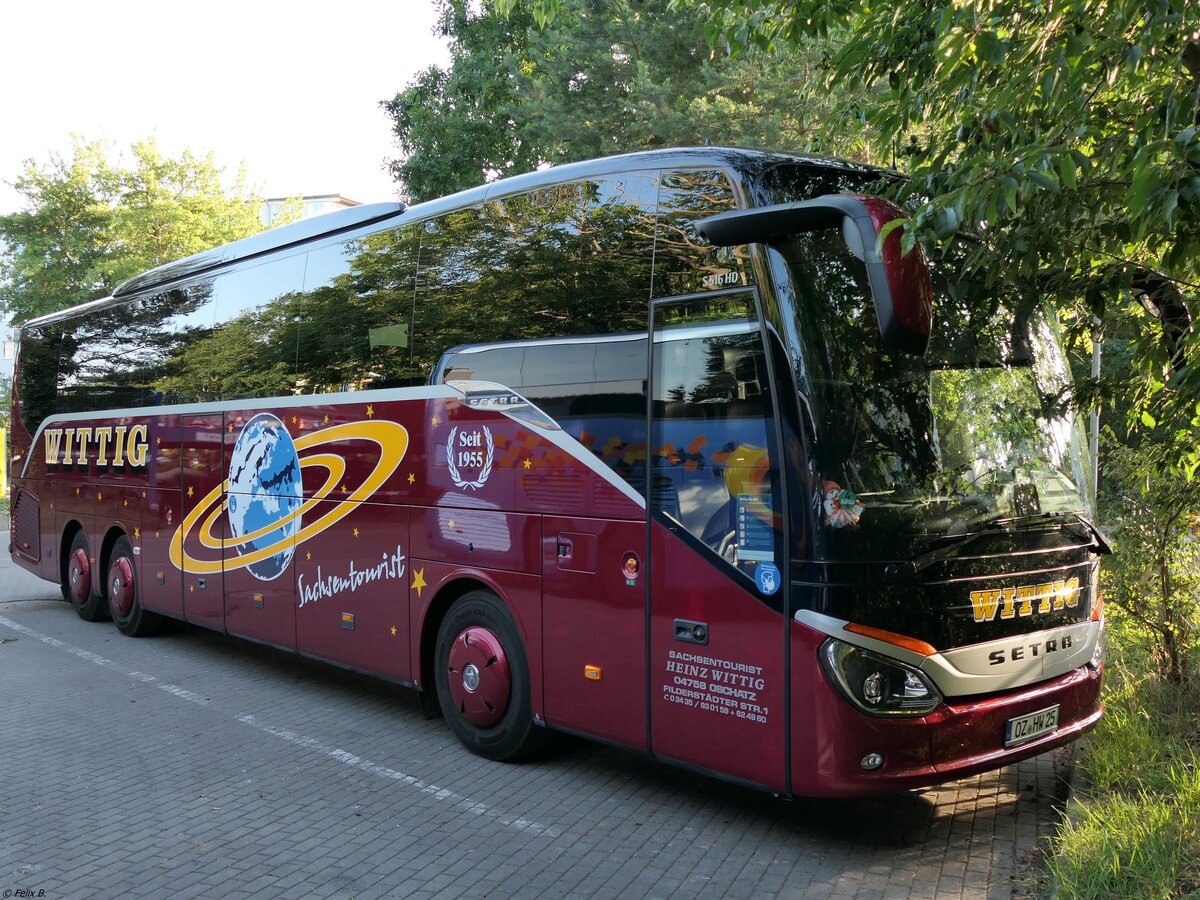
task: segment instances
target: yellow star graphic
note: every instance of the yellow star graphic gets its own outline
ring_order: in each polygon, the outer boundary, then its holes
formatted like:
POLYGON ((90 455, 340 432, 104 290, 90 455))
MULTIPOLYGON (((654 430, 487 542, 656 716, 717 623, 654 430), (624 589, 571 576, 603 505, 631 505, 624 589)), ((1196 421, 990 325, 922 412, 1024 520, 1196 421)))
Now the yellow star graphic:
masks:
POLYGON ((413 579, 411 587, 416 590, 419 598, 421 597, 421 590, 427 586, 423 576, 423 569, 413 571, 413 579))
POLYGON ((228 433, 232 433, 233 429, 233 425, 231 422, 227 427, 227 429, 228 433))
POLYGON ((191 498, 194 494, 194 490, 192 486, 189 486, 187 490, 187 496, 191 498))
POLYGON ((80 494, 80 488, 76 487, 75 492, 76 496, 79 496, 80 494))
POLYGON ((346 487, 343 482, 340 489, 341 493, 345 494, 348 492, 346 487))
POLYGON ((161 438, 156 438, 156 446, 161 446, 162 440, 161 442, 161 438))
POLYGON ((194 592, 195 588, 195 586, 193 585, 189 585, 189 592, 194 592))
POLYGON ((327 415, 326 414, 323 418, 323 422, 324 424, 328 424, 329 420, 329 416, 327 415))
POLYGON ((298 417, 293 415, 292 420, 292 424, 294 425, 298 423, 298 417))
POLYGON ((415 474, 411 473, 410 473, 407 480, 410 485, 415 483, 415 474))
POLYGON ((311 561, 312 555, 311 551, 306 551, 306 559, 307 561, 311 561))
POLYGON ((373 405, 368 405, 366 415, 367 413, 368 418, 372 418, 374 414, 373 405))
POLYGON ((523 462, 523 468, 527 470, 531 469, 532 465, 532 461, 529 459, 525 459, 523 462))
POLYGON ((397 634, 397 629, 394 625, 390 628, 390 632, 391 636, 396 636, 397 634))
POLYGON ((358 528, 354 528, 353 531, 353 536, 358 539, 360 533, 358 528))
POLYGON ((448 525, 451 529, 455 528, 455 522, 452 518, 448 520, 448 525))
POLYGON ((102 500, 102 492, 97 492, 97 500, 100 501, 102 500))
POLYGON ((123 507, 128 507, 128 500, 124 500, 123 503, 123 507))
POLYGON ((157 531, 155 533, 155 539, 159 539, 160 537, 160 533, 161 532, 157 531))
POLYGON ((438 416, 434 415, 431 419, 431 425, 436 426, 440 424, 440 420, 438 416))
POLYGON ((146 490, 141 492, 141 496, 144 500, 146 498, 147 494, 146 490))
POLYGON ((134 538, 136 539, 140 539, 140 528, 136 527, 135 526, 134 533, 134 538))

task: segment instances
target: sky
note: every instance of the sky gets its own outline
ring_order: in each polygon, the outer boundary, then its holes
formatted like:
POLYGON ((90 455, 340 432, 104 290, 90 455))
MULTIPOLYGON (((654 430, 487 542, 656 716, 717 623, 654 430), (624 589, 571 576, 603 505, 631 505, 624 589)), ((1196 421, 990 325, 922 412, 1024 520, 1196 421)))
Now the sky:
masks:
POLYGON ((15 0, 0 12, 0 215, 19 210, 22 198, 9 186, 22 172, 26 158, 45 163, 52 151, 69 158, 72 133, 89 140, 104 139, 128 157, 131 143, 154 136, 165 155, 212 152, 230 182, 244 161, 250 183, 266 197, 337 194, 365 203, 395 199, 395 184, 381 168, 397 152, 381 102, 405 87, 421 70, 449 61, 444 39, 434 35, 434 0, 341 0, 334 2, 255 0, 206 0, 181 3, 141 0, 15 0))

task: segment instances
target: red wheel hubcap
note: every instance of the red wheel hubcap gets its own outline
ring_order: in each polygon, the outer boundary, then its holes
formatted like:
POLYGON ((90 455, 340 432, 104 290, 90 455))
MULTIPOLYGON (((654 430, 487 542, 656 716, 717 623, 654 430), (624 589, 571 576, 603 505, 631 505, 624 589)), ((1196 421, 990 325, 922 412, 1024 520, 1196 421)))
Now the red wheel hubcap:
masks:
POLYGON ((464 630, 453 643, 448 660, 449 689, 455 704, 465 720, 478 727, 489 727, 498 723, 503 717, 509 705, 511 693, 511 677, 508 661, 502 645, 496 635, 486 628, 474 626, 464 630))
POLYGON ((134 575, 132 565, 127 557, 122 556, 116 559, 110 567, 108 579, 109 601, 110 606, 115 613, 122 617, 128 616, 133 607, 134 587, 134 575))
POLYGON ((91 593, 90 572, 90 561, 86 551, 82 548, 78 548, 72 555, 69 562, 68 574, 69 590, 74 601, 81 605, 89 599, 91 593))

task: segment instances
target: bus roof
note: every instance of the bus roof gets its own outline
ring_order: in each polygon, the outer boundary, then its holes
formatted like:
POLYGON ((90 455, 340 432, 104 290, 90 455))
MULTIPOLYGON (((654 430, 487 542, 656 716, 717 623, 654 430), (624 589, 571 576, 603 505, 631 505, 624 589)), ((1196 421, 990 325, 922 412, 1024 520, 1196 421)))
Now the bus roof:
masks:
POLYGON ((367 204, 322 215, 283 226, 165 264, 134 277, 119 285, 112 295, 32 319, 21 327, 38 326, 73 316, 83 310, 107 305, 249 259, 386 220, 417 221, 461 208, 565 182, 641 169, 725 167, 747 176, 781 164, 802 165, 834 171, 856 171, 868 174, 896 174, 878 168, 844 160, 757 149, 707 146, 695 146, 633 152, 555 166, 494 181, 447 196, 408 206, 399 202, 367 204))

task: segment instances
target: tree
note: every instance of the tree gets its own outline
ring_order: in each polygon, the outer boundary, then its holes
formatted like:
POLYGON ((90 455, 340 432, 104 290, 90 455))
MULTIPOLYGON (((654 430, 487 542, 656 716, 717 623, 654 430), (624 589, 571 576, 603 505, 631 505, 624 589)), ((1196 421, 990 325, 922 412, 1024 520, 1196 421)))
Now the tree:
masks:
MULTIPOLYGON (((877 145, 894 146, 911 180, 895 185, 895 193, 913 209, 904 240, 937 244, 967 235, 975 248, 967 263, 973 272, 1032 296, 1046 296, 1075 313, 1080 333, 1090 330, 1091 314, 1123 317, 1130 294, 1159 294, 1185 307, 1200 283, 1200 7, 1186 0, 971 0, 914 0, 899 7, 853 0, 673 0, 673 9, 698 14, 711 46, 738 54, 763 53, 782 57, 816 46, 830 47, 820 74, 834 107, 821 124, 861 120, 877 134, 877 145)), ((1176 347, 1165 341, 1162 324, 1138 315, 1137 391, 1130 412, 1139 421, 1171 419, 1200 428, 1193 399, 1200 385, 1200 338, 1194 330, 1176 347)), ((520 8, 547 29, 576 14, 571 0, 496 0, 501 11, 520 8)), ((1200 456, 1189 451, 1180 462, 1194 473, 1200 456)), ((1164 330, 1185 331, 1179 318, 1164 330)))
MULTIPOLYGON (((724 38, 732 47, 787 48, 836 33, 840 45, 824 75, 827 83, 854 97, 866 121, 902 149, 911 179, 897 191, 914 209, 907 238, 939 243, 970 234, 976 247, 968 262, 976 272, 1000 279, 1029 294, 1048 295, 1067 308, 1086 301, 1089 313, 1121 315, 1121 292, 1195 293, 1200 279, 1200 7, 1183 0, 1054 0, 990 0, 955 4, 939 0, 916 0, 897 9, 857 0, 781 2, 774 0, 713 0, 702 5, 679 0, 702 11, 710 39, 724 38)), ((1138 417, 1192 419, 1198 378, 1196 337, 1187 338, 1169 380, 1164 376, 1160 334, 1154 333, 1139 356, 1140 398, 1133 411, 1138 417)), ((1160 327, 1144 320, 1142 332, 1160 327)))
POLYGON ((15 323, 105 295, 129 277, 156 266, 263 230, 259 215, 262 200, 249 190, 240 171, 231 189, 224 187, 212 154, 201 158, 186 150, 177 160, 163 156, 153 139, 133 144, 131 166, 112 160, 106 145, 76 138, 70 159, 52 153, 45 165, 30 160, 14 185, 25 199, 25 210, 0 218, 0 307, 15 323))
POLYGON ((869 160, 887 156, 856 117, 830 121, 831 100, 815 75, 828 48, 819 42, 782 53, 747 52, 736 58, 709 50, 693 11, 673 11, 668 0, 563 0, 564 14, 542 28, 535 23, 529 2, 441 0, 442 31, 450 40, 452 62, 449 69, 430 68, 383 107, 392 119, 402 155, 391 168, 412 200, 427 199, 538 167, 639 149, 703 143, 768 146, 799 151, 830 150, 834 146, 869 160))
POLYGON ((1110 452, 1106 476, 1110 483, 1104 517, 1117 539, 1116 552, 1103 569, 1105 599, 1140 626, 1139 635, 1149 644, 1167 679, 1178 684, 1193 678, 1200 647, 1200 480, 1189 481, 1171 477, 1171 467, 1176 453, 1169 442, 1145 442, 1137 449, 1116 444, 1110 452))

